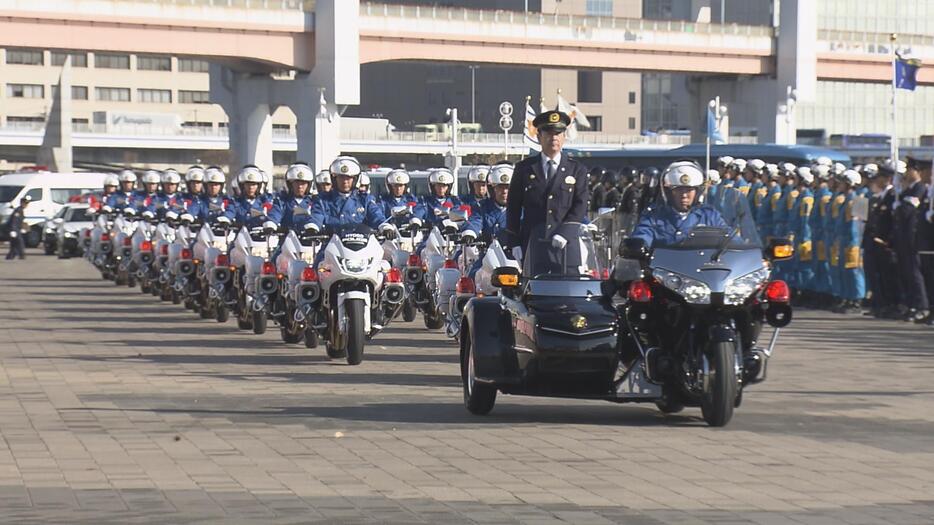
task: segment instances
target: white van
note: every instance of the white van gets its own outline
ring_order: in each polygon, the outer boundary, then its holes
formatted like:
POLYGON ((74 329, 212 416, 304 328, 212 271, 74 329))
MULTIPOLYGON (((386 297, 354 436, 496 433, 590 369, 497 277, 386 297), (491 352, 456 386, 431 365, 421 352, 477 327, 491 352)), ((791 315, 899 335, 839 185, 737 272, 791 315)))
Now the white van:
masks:
MULTIPOLYGON (((14 208, 19 205, 21 199, 28 196, 32 199, 26 210, 25 222, 32 227, 25 239, 27 246, 37 247, 40 237, 39 225, 54 216, 72 196, 101 190, 107 174, 82 172, 74 173, 35 172, 11 174, 0 176, 0 226, 5 225, 14 208)), ((1 235, 5 241, 8 234, 4 230, 1 235)))

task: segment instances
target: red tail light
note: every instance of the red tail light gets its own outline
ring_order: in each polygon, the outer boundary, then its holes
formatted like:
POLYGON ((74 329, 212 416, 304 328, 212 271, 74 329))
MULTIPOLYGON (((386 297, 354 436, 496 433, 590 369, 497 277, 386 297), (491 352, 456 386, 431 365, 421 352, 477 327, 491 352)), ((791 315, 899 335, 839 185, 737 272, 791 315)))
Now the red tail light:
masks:
POLYGON ((107 232, 103 232, 100 237, 100 240, 103 241, 110 241, 110 234, 107 232))
POLYGON ((263 275, 272 275, 276 273, 276 269, 274 263, 267 261, 263 263, 261 271, 263 275))
POLYGON ((132 239, 129 237, 124 237, 122 242, 123 246, 128 247, 132 246, 132 239))
POLYGON ((790 301, 790 291, 788 286, 785 281, 779 280, 772 281, 766 286, 765 293, 765 297, 769 302, 782 303, 786 303, 790 301))
POLYGON ((650 285, 644 281, 633 281, 630 285, 628 293, 628 297, 633 301, 643 303, 651 301, 653 296, 650 285))
POLYGON ((449 269, 456 269, 458 268, 457 263, 455 260, 451 259, 446 259, 443 265, 444 268, 449 269))
POLYGON ((91 231, 89 230, 85 230, 84 235, 86 238, 90 238, 91 236, 91 231))
POLYGON ((180 255, 182 259, 191 259, 192 257, 192 250, 188 248, 183 248, 180 255))
POLYGON ((163 256, 168 256, 168 244, 162 244, 160 248, 160 254, 163 256))
POLYGON ((456 287, 456 292, 462 294, 475 294, 476 292, 474 280, 467 276, 462 276, 458 281, 456 287))
POLYGON ((386 275, 386 283, 402 283, 402 275, 400 270, 396 268, 391 268, 386 275))
POLYGON ((318 281, 318 275, 315 269, 310 266, 306 266, 303 270, 301 280, 305 282, 313 282, 318 281))
POLYGON ((604 280, 608 280, 609 278, 609 269, 605 268, 603 268, 601 274, 601 279, 604 280))
POLYGON ((153 243, 149 240, 145 240, 141 242, 140 246, 140 250, 143 251, 152 251, 153 247, 153 243))
POLYGON ((407 265, 417 267, 421 266, 422 262, 420 256, 416 254, 411 254, 408 258, 407 265))
POLYGON ((226 266, 229 264, 229 260, 227 255, 225 254, 218 254, 215 260, 215 265, 218 266, 226 266))

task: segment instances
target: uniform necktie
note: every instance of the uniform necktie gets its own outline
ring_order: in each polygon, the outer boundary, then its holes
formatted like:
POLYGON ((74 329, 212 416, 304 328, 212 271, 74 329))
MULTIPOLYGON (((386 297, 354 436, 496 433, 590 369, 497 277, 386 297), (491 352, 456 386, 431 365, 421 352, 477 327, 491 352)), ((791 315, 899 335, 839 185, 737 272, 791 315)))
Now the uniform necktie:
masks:
POLYGON ((546 176, 546 182, 551 180, 552 178, 555 174, 556 168, 556 164, 554 160, 549 160, 548 163, 548 168, 546 176))

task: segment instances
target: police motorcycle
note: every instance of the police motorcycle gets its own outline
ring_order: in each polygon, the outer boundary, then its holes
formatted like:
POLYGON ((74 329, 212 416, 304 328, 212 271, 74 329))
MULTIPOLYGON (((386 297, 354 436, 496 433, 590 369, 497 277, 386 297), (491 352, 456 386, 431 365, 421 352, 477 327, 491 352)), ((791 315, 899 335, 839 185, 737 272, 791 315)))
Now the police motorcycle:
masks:
MULTIPOLYGON (((137 228, 138 220, 136 209, 128 206, 114 211, 115 217, 111 233, 113 244, 115 270, 115 284, 120 285, 125 285, 129 287, 135 287, 137 283, 136 271, 137 269, 132 257, 133 253, 132 238, 137 228)), ((110 208, 106 204, 103 208, 110 208)))
POLYGON ((198 293, 195 297, 200 318, 213 318, 219 322, 227 322, 230 310, 237 302, 233 293, 232 278, 234 269, 229 263, 229 254, 236 235, 230 219, 224 215, 230 203, 229 199, 222 195, 222 189, 227 177, 220 168, 212 166, 205 169, 205 182, 207 192, 199 214, 204 223, 198 232, 192 248, 194 259, 200 262, 196 267, 196 278, 198 282, 198 293))
POLYGON ((169 248, 169 258, 168 265, 170 272, 169 280, 172 284, 173 294, 173 303, 176 295, 187 309, 196 309, 195 297, 200 293, 199 281, 195 278, 202 260, 194 257, 193 247, 202 225, 188 212, 180 209, 184 212, 178 215, 178 224, 174 241, 169 248))
MULTIPOLYGON (((747 198, 736 188, 721 188, 722 195, 715 208, 723 220, 715 224, 698 224, 689 234, 668 237, 648 247, 638 233, 624 242, 611 285, 628 300, 621 310, 624 334, 622 354, 640 363, 641 371, 659 395, 653 400, 664 413, 678 412, 686 406, 699 406, 705 421, 712 426, 725 426, 741 403, 745 387, 765 381, 767 374, 767 362, 773 353, 781 329, 790 323, 792 314, 788 284, 773 277, 774 263, 792 257, 793 249, 789 240, 778 238, 763 246, 747 198), (757 346, 763 321, 775 328, 766 348, 757 346)), ((665 186, 699 177, 691 170, 676 162, 666 173, 665 186)))
POLYGON ((397 236, 396 227, 387 222, 375 202, 369 201, 367 197, 351 192, 355 179, 361 172, 359 164, 353 157, 339 157, 331 164, 330 172, 334 177, 337 190, 325 195, 315 205, 315 219, 304 227, 309 234, 317 233, 322 225, 326 225, 324 233, 330 237, 318 258, 317 274, 322 294, 318 320, 313 320, 308 324, 317 326, 324 325, 324 330, 318 334, 326 340, 326 352, 330 358, 346 357, 348 365, 356 365, 362 362, 366 341, 378 333, 400 312, 404 292, 400 273, 387 262, 380 241, 397 236), (362 205, 355 213, 344 207, 348 205, 362 205), (378 232, 366 224, 377 226, 378 232), (341 195, 351 195, 344 199, 341 195))
POLYGON ((155 265, 156 257, 156 252, 153 240, 157 225, 156 215, 150 211, 140 212, 141 220, 137 221, 136 229, 132 236, 132 250, 131 259, 136 270, 136 279, 139 283, 141 292, 158 295, 158 288, 154 285, 158 280, 159 275, 155 265))
MULTIPOLYGON (((399 232, 399 237, 392 239, 388 239, 383 242, 384 256, 394 270, 400 273, 404 271, 422 239, 422 221, 414 215, 414 208, 418 205, 414 197, 406 192, 410 179, 408 173, 403 169, 393 169, 385 177, 388 194, 384 196, 380 203, 388 222, 394 225, 399 232)), ((413 284, 405 283, 403 287, 402 311, 403 321, 410 322, 415 319, 417 311, 412 292, 413 284)))
POLYGON ((115 275, 115 269, 112 258, 113 248, 113 242, 111 234, 114 216, 112 210, 108 210, 102 207, 95 218, 93 227, 90 231, 89 236, 90 240, 87 252, 89 259, 92 263, 101 273, 102 278, 106 280, 112 280, 115 275))

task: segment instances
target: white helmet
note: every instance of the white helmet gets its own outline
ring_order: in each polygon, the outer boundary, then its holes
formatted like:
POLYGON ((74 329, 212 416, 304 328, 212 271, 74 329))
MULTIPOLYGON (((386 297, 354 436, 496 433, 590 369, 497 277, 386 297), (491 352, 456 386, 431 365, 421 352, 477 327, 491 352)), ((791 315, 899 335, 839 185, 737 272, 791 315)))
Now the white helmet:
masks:
POLYGON ((451 171, 446 168, 436 168, 431 170, 429 177, 429 184, 440 184, 453 185, 454 181, 454 177, 451 172, 451 171))
POLYGON ((819 156, 815 161, 816 166, 817 165, 825 165, 829 167, 833 164, 832 160, 829 157, 825 156, 819 156))
POLYGON ((103 184, 104 187, 110 186, 117 187, 119 184, 119 178, 115 175, 109 175, 105 177, 103 184))
POLYGON ((335 159, 330 166, 329 173, 335 176, 346 176, 355 177, 361 174, 362 169, 358 161, 354 157, 348 156, 340 156, 335 159))
POLYGON ((510 185, 513 176, 514 166, 507 164, 499 164, 492 167, 489 172, 487 178, 488 184, 493 185, 510 185))
POLYGON ((878 174, 879 170, 879 166, 874 163, 870 163, 863 166, 862 172, 866 174, 870 178, 878 174))
POLYGON ((313 181, 317 184, 331 184, 331 174, 329 170, 320 170, 313 181))
POLYGON ((262 183, 264 187, 268 187, 271 181, 270 177, 267 172, 263 171, 265 170, 260 169, 260 171, 262 178, 262 183))
POLYGON ((371 182, 369 176, 365 173, 361 173, 358 178, 357 183, 357 188, 365 186, 369 187, 371 182))
POLYGON ((729 156, 722 156, 717 159, 718 166, 723 167, 727 167, 731 165, 734 161, 735 160, 733 157, 729 156))
POLYGON ((766 169, 766 164, 763 160, 759 159, 751 159, 748 164, 747 167, 757 173, 760 174, 766 169))
POLYGON ((298 162, 290 165, 286 172, 286 181, 300 181, 313 182, 315 178, 314 173, 310 166, 303 162, 298 162))
POLYGON ((171 168, 164 171, 161 178, 161 184, 181 184, 181 177, 177 171, 171 168))
POLYGON ((714 185, 721 183, 721 179, 719 171, 714 169, 707 170, 707 181, 714 185))
POLYGON ((838 162, 833 164, 832 169, 833 174, 837 176, 842 176, 847 170, 846 166, 841 163, 838 162))
POLYGON ((187 171, 185 177, 186 182, 203 182, 205 179, 205 171, 202 167, 198 166, 191 166, 187 171))
POLYGON ((137 182, 137 177, 135 173, 131 170, 122 170, 119 175, 119 181, 122 182, 133 182, 133 183, 137 182))
POLYGON ((770 163, 765 166, 766 171, 769 173, 771 179, 777 179, 780 174, 779 165, 770 163))
POLYGON ((747 161, 743 159, 739 158, 733 160, 730 165, 731 168, 741 173, 744 171, 747 165, 747 161))
POLYGON ((812 167, 812 174, 816 171, 816 175, 819 180, 828 180, 830 176, 830 166, 824 164, 820 164, 812 167))
POLYGON ((238 186, 248 182, 253 183, 262 184, 264 181, 264 174, 256 165, 246 165, 241 170, 237 178, 238 186))
POLYGON ((898 174, 905 174, 907 171, 907 166, 906 162, 900 160, 893 164, 892 160, 888 159, 886 163, 886 168, 891 171, 893 171, 898 174))
POLYGON ((487 182, 490 171, 490 168, 486 166, 473 166, 468 172, 467 178, 469 183, 478 182, 487 182))
POLYGON ((842 181, 846 183, 850 186, 858 186, 861 182, 861 175, 857 171, 853 170, 845 170, 841 178, 842 181))
POLYGON ((703 185, 705 181, 705 176, 698 164, 692 161, 676 161, 667 167, 662 176, 663 184, 665 188, 684 187, 699 187, 703 185))
POLYGON ((782 163, 780 167, 783 172, 788 175, 793 175, 796 171, 796 167, 793 163, 789 162, 784 162, 786 163, 782 163))
POLYGON ((808 184, 812 184, 814 180, 814 176, 812 173, 810 168, 806 166, 801 166, 796 169, 795 173, 799 179, 808 184))
POLYGON ((205 181, 211 183, 217 183, 224 184, 226 181, 226 177, 223 171, 219 167, 215 166, 211 166, 205 169, 205 181))
POLYGON ((156 184, 160 183, 161 179, 160 173, 155 170, 147 170, 142 177, 142 184, 156 184))
POLYGON ((397 184, 408 185, 410 182, 410 177, 406 170, 402 169, 394 169, 388 173, 386 177, 386 181, 387 187, 390 185, 399 185, 397 184))

